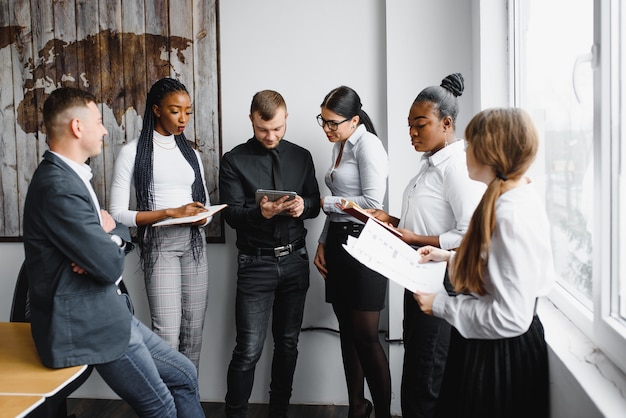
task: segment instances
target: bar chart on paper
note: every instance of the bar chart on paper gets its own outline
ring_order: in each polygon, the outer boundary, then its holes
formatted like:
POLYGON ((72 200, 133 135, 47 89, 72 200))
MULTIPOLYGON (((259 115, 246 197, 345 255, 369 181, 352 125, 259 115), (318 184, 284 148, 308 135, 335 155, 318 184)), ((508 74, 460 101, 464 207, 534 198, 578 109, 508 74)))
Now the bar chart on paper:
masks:
POLYGON ((375 222, 368 221, 358 238, 348 236, 348 240, 344 247, 349 254, 366 266, 413 292, 418 291, 433 293, 444 289, 443 282, 447 262, 435 262, 419 263, 420 257, 416 250, 375 222))

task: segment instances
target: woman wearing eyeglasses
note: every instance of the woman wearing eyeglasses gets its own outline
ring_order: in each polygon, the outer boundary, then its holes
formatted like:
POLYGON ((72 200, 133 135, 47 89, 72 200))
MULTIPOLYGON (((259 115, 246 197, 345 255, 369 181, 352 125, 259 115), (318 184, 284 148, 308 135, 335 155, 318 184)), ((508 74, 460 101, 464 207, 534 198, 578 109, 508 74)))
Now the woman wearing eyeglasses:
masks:
MULTIPOLYGON (((409 244, 417 247, 427 245, 447 249, 458 247, 464 234, 467 230, 472 214, 483 194, 485 186, 469 178, 465 157, 464 142, 456 137, 455 128, 458 111, 458 97, 464 92, 464 80, 461 74, 457 73, 446 76, 439 86, 430 86, 422 90, 415 99, 409 111, 408 122, 411 143, 415 150, 423 154, 415 177, 410 180, 404 192, 400 219, 378 210, 371 213, 380 220, 398 227, 403 234, 402 239, 409 244)), ((450 338, 451 328, 447 321, 424 314, 420 309, 411 292, 406 290, 404 298, 403 344, 405 349, 401 390, 402 418, 433 417, 443 376, 450 338)))
POLYGON ((319 243, 314 262, 320 273, 325 279, 327 302, 331 303, 339 324, 341 348, 349 400, 348 418, 369 417, 374 408, 376 418, 390 417, 391 387, 388 360, 378 337, 379 316, 385 302, 387 279, 362 265, 348 254, 341 245, 346 243, 348 235, 358 237, 364 224, 339 209, 342 199, 354 202, 363 208, 381 208, 386 191, 386 181, 388 173, 387 155, 369 117, 362 109, 360 98, 354 90, 342 85, 328 93, 321 105, 321 112, 317 119, 328 139, 333 145, 331 164, 325 176, 325 182, 333 195, 321 198, 321 206, 327 217, 319 243), (364 381, 367 381, 374 405, 364 397, 364 381))

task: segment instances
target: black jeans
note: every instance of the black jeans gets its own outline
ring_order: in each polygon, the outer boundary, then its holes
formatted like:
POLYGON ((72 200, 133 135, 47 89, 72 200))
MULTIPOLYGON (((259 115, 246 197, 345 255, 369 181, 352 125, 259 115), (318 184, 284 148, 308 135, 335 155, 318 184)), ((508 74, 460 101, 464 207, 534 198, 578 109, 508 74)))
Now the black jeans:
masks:
POLYGON ((261 356, 270 315, 272 315, 272 332, 274 343, 270 390, 270 416, 277 417, 286 416, 292 389, 292 385, 298 352, 297 347, 302 321, 306 295, 309 285, 309 262, 306 247, 279 258, 271 256, 251 256, 240 253, 238 257, 238 276, 236 302, 236 325, 237 331, 236 344, 228 370, 225 412, 227 417, 246 417, 249 397, 252 389, 256 364, 261 356))

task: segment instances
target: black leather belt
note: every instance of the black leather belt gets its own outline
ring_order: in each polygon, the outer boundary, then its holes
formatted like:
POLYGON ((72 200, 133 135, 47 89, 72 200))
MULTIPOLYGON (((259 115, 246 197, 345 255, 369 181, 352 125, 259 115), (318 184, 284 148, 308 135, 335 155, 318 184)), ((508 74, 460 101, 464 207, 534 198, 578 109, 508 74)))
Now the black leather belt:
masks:
POLYGON ((286 245, 273 248, 250 248, 240 249, 241 253, 252 256, 267 256, 280 257, 288 255, 304 247, 305 245, 305 239, 301 238, 291 243, 286 245))
POLYGON ((352 222, 330 222, 329 231, 340 231, 344 233, 360 234, 360 233, 366 225, 352 222))

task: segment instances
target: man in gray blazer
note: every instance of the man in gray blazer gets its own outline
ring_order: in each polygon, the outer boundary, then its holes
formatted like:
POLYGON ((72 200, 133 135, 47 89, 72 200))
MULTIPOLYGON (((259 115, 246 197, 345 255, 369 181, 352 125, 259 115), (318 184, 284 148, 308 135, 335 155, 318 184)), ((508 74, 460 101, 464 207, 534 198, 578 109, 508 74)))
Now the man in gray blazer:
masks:
POLYGON ((25 262, 30 284, 32 336, 43 364, 51 369, 86 364, 93 365, 108 385, 142 417, 204 417, 199 398, 196 368, 186 357, 169 346, 132 315, 129 297, 118 288, 124 265, 124 241, 118 236, 109 234, 116 224, 106 211, 101 210, 90 182, 91 170, 84 162, 101 152, 106 130, 93 96, 76 88, 60 88, 52 92, 44 104, 43 116, 49 148, 33 176, 26 198, 24 212, 24 234, 25 262))

